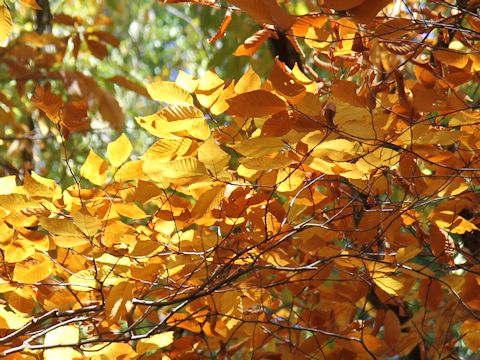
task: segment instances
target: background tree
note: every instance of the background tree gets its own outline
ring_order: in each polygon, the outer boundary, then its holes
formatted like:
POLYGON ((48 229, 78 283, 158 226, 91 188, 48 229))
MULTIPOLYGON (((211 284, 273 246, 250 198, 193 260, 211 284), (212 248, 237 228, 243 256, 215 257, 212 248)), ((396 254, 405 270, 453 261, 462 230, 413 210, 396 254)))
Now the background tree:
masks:
POLYGON ((24 1, 0 4, 0 40, 6 41, 0 62, 6 70, 0 95, 3 157, 0 193, 0 277, 0 355, 12 359, 196 359, 200 358, 319 359, 430 359, 473 358, 480 348, 478 207, 479 35, 479 1, 383 1, 363 0, 325 1, 170 0, 168 5, 91 1, 74 10, 75 2, 24 1), (136 113, 135 122, 124 118, 122 104, 128 114, 136 113), (11 34, 11 13, 17 26, 11 34), (145 88, 134 79, 145 79, 145 88))

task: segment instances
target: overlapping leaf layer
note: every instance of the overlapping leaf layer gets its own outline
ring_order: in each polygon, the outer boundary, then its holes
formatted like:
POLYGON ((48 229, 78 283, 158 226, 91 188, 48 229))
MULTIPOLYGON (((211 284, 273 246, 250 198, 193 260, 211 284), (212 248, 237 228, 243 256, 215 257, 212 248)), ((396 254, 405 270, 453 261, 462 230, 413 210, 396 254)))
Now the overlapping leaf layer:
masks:
MULTIPOLYGON (((27 173, 20 187, 13 176, 0 178, 1 275, 0 340, 2 354, 15 358, 76 359, 181 359, 216 358, 301 359, 376 359, 419 356, 426 359, 446 359, 460 350, 469 353, 480 350, 480 302, 478 204, 479 145, 478 76, 478 2, 468 0, 458 13, 446 3, 428 7, 418 3, 363 0, 308 2, 309 14, 294 16, 274 0, 248 1, 229 1, 228 17, 244 12, 264 27, 237 48, 236 56, 252 56, 264 40, 283 32, 293 48, 306 50, 305 61, 290 68, 278 57, 268 78, 263 80, 251 67, 237 80, 223 80, 213 70, 196 79, 180 71, 177 78, 145 85, 151 98, 159 102, 159 112, 135 119, 156 140, 143 155, 132 154, 132 140, 122 134, 103 155, 91 150, 79 173, 83 180, 65 189, 36 173, 27 173)), ((39 88, 33 103, 53 121, 69 128, 68 113, 48 88, 39 88)), ((214 1, 186 1, 214 7, 214 1)))

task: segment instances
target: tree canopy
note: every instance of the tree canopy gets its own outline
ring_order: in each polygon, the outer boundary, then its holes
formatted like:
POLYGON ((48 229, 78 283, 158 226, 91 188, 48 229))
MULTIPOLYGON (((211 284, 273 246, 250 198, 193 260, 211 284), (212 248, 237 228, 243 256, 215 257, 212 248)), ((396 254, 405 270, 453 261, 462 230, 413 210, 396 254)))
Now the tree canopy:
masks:
POLYGON ((91 0, 83 2, 44 0, 0 1, 1 80, 0 103, 0 356, 9 359, 330 359, 467 359, 480 351, 480 145, 480 14, 479 0, 416 1, 412 0, 174 0, 127 2, 91 0))

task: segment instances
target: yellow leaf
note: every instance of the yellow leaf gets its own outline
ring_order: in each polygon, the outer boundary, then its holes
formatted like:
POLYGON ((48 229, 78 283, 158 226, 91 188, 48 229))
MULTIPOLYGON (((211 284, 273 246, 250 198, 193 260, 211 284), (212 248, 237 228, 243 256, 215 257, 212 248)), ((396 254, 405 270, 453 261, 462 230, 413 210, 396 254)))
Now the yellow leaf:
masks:
POLYGON ((129 204, 124 204, 114 203, 112 207, 118 213, 123 216, 133 219, 140 219, 148 217, 148 215, 141 209, 133 203, 129 204))
POLYGON ((6 194, 4 195, 0 195, 0 208, 4 208, 5 210, 12 211, 24 211, 29 208, 31 209, 42 208, 41 204, 35 201, 29 200, 25 195, 19 194, 6 194))
POLYGON ((195 92, 198 102, 204 107, 209 108, 216 102, 223 90, 224 86, 224 82, 217 74, 212 71, 208 71, 200 80, 199 84, 195 92))
POLYGON ((445 146, 453 144, 458 141, 461 136, 465 135, 463 132, 459 131, 454 132, 437 130, 433 127, 426 124, 420 123, 422 124, 417 124, 411 127, 407 133, 402 134, 398 139, 402 144, 410 146, 412 143, 420 145, 445 145, 445 146))
POLYGON ((0 305, 0 329, 9 329, 7 330, 17 329, 23 326, 31 320, 30 316, 29 318, 18 315, 15 313, 11 311, 6 310, 6 306, 4 305, 0 305))
POLYGON ((304 183, 305 179, 305 174, 301 171, 288 168, 278 170, 277 179, 276 181, 278 185, 276 190, 279 192, 288 192, 295 191, 300 185, 304 183))
POLYGON ((196 79, 192 76, 188 74, 181 70, 180 70, 175 81, 175 84, 190 93, 194 92, 197 88, 200 81, 196 79))
POLYGON ((177 138, 180 136, 191 136, 203 140, 207 139, 210 135, 210 130, 202 112, 194 106, 183 106, 174 105, 165 108, 153 115, 135 118, 140 125, 153 135, 164 138, 177 138))
POLYGON ((114 167, 118 167, 122 164, 127 160, 131 153, 133 148, 131 143, 125 134, 123 134, 113 142, 108 144, 107 149, 107 155, 110 162, 114 167))
POLYGON ((0 180, 0 195, 4 195, 13 193, 16 187, 16 176, 14 175, 10 176, 1 177, 0 180))
POLYGON ((181 139, 161 139, 155 142, 145 153, 142 157, 145 161, 156 161, 163 162, 171 160, 176 156, 181 156, 185 155, 192 145, 193 141, 187 138, 183 138, 181 139))
POLYGON ((384 167, 389 168, 397 164, 400 160, 400 153, 392 149, 380 147, 360 158, 356 163, 356 167, 361 173, 365 174, 369 174, 373 171, 375 171, 384 167))
POLYGON ((85 245, 91 242, 89 240, 87 237, 83 236, 61 235, 56 235, 52 237, 52 239, 57 246, 65 248, 72 248, 85 245))
POLYGON ((56 235, 79 236, 84 236, 75 225, 71 220, 58 218, 40 218, 40 224, 43 228, 51 233, 56 235))
POLYGON ((114 175, 114 179, 119 182, 123 182, 127 181, 144 179, 145 175, 143 173, 142 168, 143 160, 134 160, 124 163, 118 170, 114 175))
POLYGON ((336 164, 322 159, 310 157, 306 160, 305 164, 311 168, 317 171, 319 171, 326 174, 332 175, 337 174, 334 170, 336 166, 336 164))
POLYGON ((333 139, 335 140, 323 141, 322 143, 314 145, 311 156, 319 158, 328 158, 335 161, 347 161, 351 159, 356 157, 359 150, 359 143, 344 139, 333 139))
POLYGON ((470 232, 479 229, 475 225, 461 216, 456 216, 455 212, 450 210, 444 210, 432 213, 429 218, 441 229, 456 234, 463 234, 466 232, 470 232))
POLYGON ((52 198, 57 193, 59 196, 61 192, 60 189, 54 181, 49 179, 44 178, 38 175, 33 172, 30 173, 26 172, 24 179, 24 188, 30 196, 35 197, 39 197, 52 198))
POLYGON ((103 185, 107 178, 107 168, 108 170, 107 162, 96 154, 93 150, 90 150, 89 154, 87 158, 80 169, 80 173, 82 177, 88 180, 93 184, 98 185, 103 185))
POLYGON ((263 137, 261 138, 253 138, 242 141, 242 142, 231 145, 231 147, 242 155, 248 157, 259 157, 263 156, 279 151, 285 147, 286 145, 281 138, 275 137, 263 137))
POLYGON ((197 177, 205 174, 206 172, 205 166, 195 158, 191 157, 187 157, 170 161, 163 163, 152 161, 145 161, 143 165, 143 170, 145 174, 154 180, 173 179, 179 179, 191 177, 197 177))
POLYGON ((26 240, 18 238, 11 243, 7 245, 4 249, 4 255, 6 263, 16 263, 24 260, 35 253, 35 247, 33 246, 31 241, 26 240))
POLYGON ((137 359, 137 355, 130 345, 125 343, 100 343, 88 348, 88 353, 91 360, 130 360, 137 359))
POLYGON ((9 10, 4 2, 2 0, 2 5, 0 5, 0 42, 2 42, 6 40, 10 35, 12 31, 13 25, 11 15, 9 10))
POLYGON ((67 219, 49 218, 40 218, 40 225, 46 230, 53 234, 53 240, 57 246, 64 247, 74 247, 84 245, 89 243, 88 237, 80 232, 73 222, 67 219))
POLYGON ((23 284, 33 284, 39 282, 43 280, 49 276, 53 270, 53 263, 49 258, 42 254, 37 253, 32 255, 29 259, 24 262, 16 264, 13 275, 13 281, 23 284))
POLYGON ((198 150, 198 158, 205 166, 214 176, 219 176, 222 171, 228 164, 230 159, 230 155, 221 149, 219 145, 215 141, 214 137, 211 137, 201 145, 198 150))
POLYGON ((7 225, 4 221, 0 220, 0 248, 3 249, 12 242, 14 234, 14 229, 7 225))
POLYGON ((174 331, 168 331, 158 334, 154 335, 149 338, 139 340, 136 347, 136 350, 139 355, 143 355, 145 353, 150 351, 154 351, 168 346, 173 343, 174 339, 174 331))
POLYGON ((193 102, 191 95, 184 89, 177 85, 176 83, 168 81, 157 81, 146 85, 147 90, 150 95, 154 100, 170 104, 179 105, 191 105, 193 102))
POLYGON ((244 158, 239 161, 247 168, 257 170, 269 170, 285 168, 293 162, 289 157, 281 153, 279 153, 272 157, 268 156, 261 157, 255 158, 244 158))
POLYGON ((94 269, 85 269, 87 270, 82 270, 72 275, 68 278, 68 282, 74 291, 80 291, 87 292, 97 288, 100 286, 99 281, 103 280, 98 275, 98 282, 96 277, 97 275, 94 269))
POLYGON ((397 296, 398 294, 399 296, 398 291, 403 288, 404 284, 398 280, 388 274, 379 272, 375 272, 373 279, 376 285, 388 294, 397 296))
POLYGON ((220 185, 212 188, 201 194, 193 209, 192 210, 191 215, 192 219, 197 219, 209 215, 208 213, 213 209, 217 208, 220 204, 223 198, 225 191, 225 185, 220 185))
POLYGON ((75 213, 73 217, 73 222, 84 234, 88 236, 92 236, 96 234, 100 230, 102 226, 102 222, 98 219, 92 216, 84 209, 83 209, 75 213))
POLYGON ((309 27, 305 37, 305 43, 312 48, 320 50, 324 50, 328 49, 331 45, 331 36, 329 31, 312 27, 309 27))
POLYGON ((261 84, 261 80, 259 76, 250 66, 247 70, 238 81, 235 85, 234 89, 237 94, 240 94, 257 90, 260 90, 261 84))
POLYGON ((423 249, 417 245, 410 245, 410 246, 398 249, 396 255, 397 263, 401 264, 404 263, 413 258, 420 253, 423 249))
MULTIPOLYGON (((48 332, 45 336, 44 345, 48 346, 63 345, 70 345, 74 344, 78 342, 80 338, 80 332, 78 327, 73 325, 68 325, 56 328, 48 332)), ((81 354, 70 346, 71 347, 62 347, 50 349, 46 349, 44 353, 44 360, 71 360, 75 359, 82 358, 81 354)))
POLYGON ((470 185, 466 182, 464 178, 460 177, 455 178, 451 179, 446 179, 431 177, 424 179, 428 189, 436 189, 436 194, 438 197, 455 196, 460 194, 470 189, 470 185))
POLYGON ((210 108, 210 112, 214 115, 219 115, 225 112, 229 107, 227 100, 235 96, 236 94, 234 89, 235 85, 232 81, 228 86, 222 90, 219 96, 215 102, 210 108))

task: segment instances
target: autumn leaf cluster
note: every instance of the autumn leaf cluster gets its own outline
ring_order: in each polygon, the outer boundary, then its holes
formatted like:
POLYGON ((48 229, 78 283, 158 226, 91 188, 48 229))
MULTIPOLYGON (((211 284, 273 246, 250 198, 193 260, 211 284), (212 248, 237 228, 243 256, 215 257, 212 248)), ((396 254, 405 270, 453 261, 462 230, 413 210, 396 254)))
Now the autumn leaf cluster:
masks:
MULTIPOLYGON (((103 153, 91 149, 79 171, 72 170, 73 185, 65 187, 33 171, 24 171, 21 183, 15 175, 0 177, 0 246, 2 258, 0 294, 0 354, 13 359, 190 359, 204 358, 313 359, 448 359, 469 355, 480 350, 479 206, 479 141, 478 78, 480 67, 478 1, 440 2, 352 0, 338 1, 299 1, 307 11, 296 15, 294 3, 271 0, 230 0, 226 6, 213 0, 161 1, 167 5, 184 2, 211 8, 225 16, 209 42, 227 41, 233 16, 249 17, 258 27, 231 56, 256 56, 263 43, 283 37, 301 60, 289 66, 279 54, 273 60, 270 74, 264 79, 250 66, 239 79, 223 79, 213 69, 196 78, 180 70, 175 78, 150 81, 143 87, 123 77, 111 80, 159 103, 157 113, 137 116, 136 123, 155 140, 144 154, 134 154, 134 140, 122 133, 103 153)), ((82 96, 69 93, 68 100, 45 81, 31 89, 30 106, 42 112, 42 120, 65 142, 72 133, 89 131, 87 109, 93 104, 115 130, 124 124, 115 98, 85 74, 37 70, 25 74, 50 77, 60 76, 66 88, 73 86, 82 96)), ((98 29, 81 35, 92 55, 100 59, 117 40, 98 29)), ((5 56, 61 42, 50 35, 30 35, 16 40, 5 56)), ((26 76, 16 61, 10 76, 26 76)), ((64 24, 81 20, 62 16, 64 24)), ((68 41, 78 44, 74 33, 68 41)))

